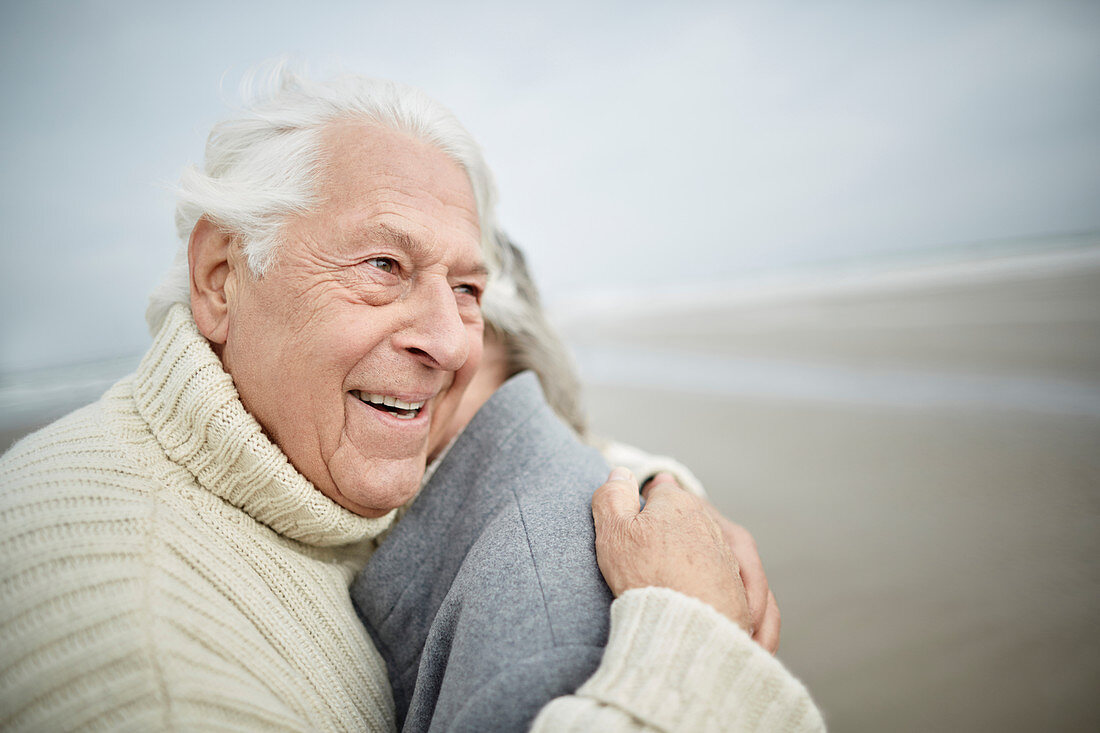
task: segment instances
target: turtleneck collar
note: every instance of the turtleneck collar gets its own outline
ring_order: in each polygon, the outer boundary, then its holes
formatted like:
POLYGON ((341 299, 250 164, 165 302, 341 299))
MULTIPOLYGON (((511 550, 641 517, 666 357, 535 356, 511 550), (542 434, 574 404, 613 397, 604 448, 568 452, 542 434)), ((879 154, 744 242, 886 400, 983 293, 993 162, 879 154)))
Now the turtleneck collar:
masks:
POLYGON ((393 523, 394 511, 381 518, 365 518, 352 513, 325 496, 294 468, 280 448, 270 441, 259 424, 244 408, 232 380, 207 341, 198 330, 187 306, 177 304, 171 309, 136 373, 135 394, 136 406, 170 459, 188 469, 203 487, 284 536, 314 546, 338 546, 376 537, 393 523))

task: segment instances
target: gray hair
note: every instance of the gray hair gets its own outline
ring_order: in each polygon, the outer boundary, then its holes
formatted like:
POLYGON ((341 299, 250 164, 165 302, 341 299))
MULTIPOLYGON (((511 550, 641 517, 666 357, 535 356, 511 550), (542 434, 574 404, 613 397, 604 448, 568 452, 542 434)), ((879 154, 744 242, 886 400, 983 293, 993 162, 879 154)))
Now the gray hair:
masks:
POLYGON ((509 377, 528 369, 536 373, 549 406, 582 437, 586 434, 586 418, 580 401, 580 384, 571 355, 542 308, 538 291, 521 250, 498 230, 493 243, 500 269, 496 278, 485 294, 482 308, 487 331, 503 343, 507 353, 509 377))
POLYGON ((156 333, 173 303, 189 304, 190 294, 187 251, 190 234, 200 218, 207 218, 217 226, 240 237, 251 273, 260 278, 273 263, 287 218, 316 207, 323 131, 332 122, 349 119, 370 121, 410 135, 433 146, 455 161, 467 173, 476 199, 483 251, 492 273, 497 270, 494 211, 495 191, 492 177, 476 142, 450 112, 420 91, 395 82, 348 74, 318 83, 292 71, 285 62, 277 62, 266 71, 262 67, 250 73, 242 84, 243 105, 235 118, 216 124, 208 137, 203 168, 188 166, 177 187, 176 228, 181 243, 173 265, 152 293, 146 315, 151 332, 156 333))

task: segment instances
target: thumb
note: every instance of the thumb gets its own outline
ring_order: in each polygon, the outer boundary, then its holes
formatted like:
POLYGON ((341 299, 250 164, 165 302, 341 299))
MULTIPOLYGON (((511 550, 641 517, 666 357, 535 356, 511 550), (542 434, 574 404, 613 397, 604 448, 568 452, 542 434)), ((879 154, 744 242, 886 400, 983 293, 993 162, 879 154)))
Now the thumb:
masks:
POLYGON ((641 510, 637 480, 628 469, 620 467, 612 471, 607 481, 594 492, 592 499, 593 518, 597 528, 618 520, 636 515, 641 510))

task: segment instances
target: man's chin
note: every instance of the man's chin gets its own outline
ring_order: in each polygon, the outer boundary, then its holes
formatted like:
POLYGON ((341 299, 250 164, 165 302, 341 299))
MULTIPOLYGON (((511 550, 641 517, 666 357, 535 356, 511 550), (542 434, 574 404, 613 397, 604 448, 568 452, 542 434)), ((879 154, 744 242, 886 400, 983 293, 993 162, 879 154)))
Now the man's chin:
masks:
POLYGON ((423 455, 399 459, 376 459, 345 466, 334 466, 331 473, 336 485, 336 495, 330 497, 350 511, 364 517, 379 517, 409 502, 418 493, 425 468, 425 460, 423 455))

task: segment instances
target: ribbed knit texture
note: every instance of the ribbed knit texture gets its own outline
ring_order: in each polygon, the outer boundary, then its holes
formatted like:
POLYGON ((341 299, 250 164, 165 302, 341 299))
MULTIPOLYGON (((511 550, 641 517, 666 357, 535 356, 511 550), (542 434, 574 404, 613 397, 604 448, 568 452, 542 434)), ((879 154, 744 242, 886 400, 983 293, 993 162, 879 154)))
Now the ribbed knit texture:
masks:
POLYGON ((243 408, 232 382, 182 306, 175 307, 136 374, 121 381, 95 403, 20 441, 0 462, 0 728, 7 730, 393 730, 393 704, 384 666, 352 610, 347 587, 374 547, 372 541, 393 520, 360 518, 325 497, 299 474, 243 408))
POLYGON ((750 639, 749 635, 706 604, 665 588, 647 588, 628 591, 612 604, 611 632, 601 665, 593 676, 572 696, 559 698, 542 709, 532 731, 768 731, 783 732, 824 730, 823 719, 803 686, 778 661, 750 639))
POLYGON ((611 467, 622 466, 630 469, 639 482, 643 483, 662 471, 672 474, 682 488, 699 497, 706 498, 707 494, 702 484, 690 469, 672 457, 648 453, 634 446, 590 435, 587 442, 598 449, 611 467))

